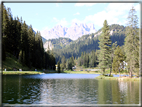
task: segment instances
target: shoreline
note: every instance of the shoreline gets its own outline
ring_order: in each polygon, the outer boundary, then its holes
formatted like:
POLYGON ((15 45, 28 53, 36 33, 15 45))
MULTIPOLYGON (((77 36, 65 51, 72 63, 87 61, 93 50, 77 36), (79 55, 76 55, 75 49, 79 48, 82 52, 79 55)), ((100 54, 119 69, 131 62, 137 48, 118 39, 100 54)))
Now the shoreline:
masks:
MULTIPOLYGON (((46 73, 44 74, 53 73, 59 73, 56 71, 1 71, 2 74, 27 74, 25 73, 30 74, 37 74, 46 73)), ((94 72, 80 71, 64 71, 66 72, 62 72, 60 73, 71 74, 102 74, 100 73, 94 72)), ((127 75, 129 74, 123 73, 121 73, 121 77, 123 75, 127 75)), ((114 73, 111 73, 111 75, 120 75, 117 73, 118 74, 114 73)), ((105 73, 108 74, 110 73, 105 73)))
POLYGON ((2 71, 2 75, 29 75, 38 74, 42 74, 44 72, 38 71, 2 71))
POLYGON ((102 79, 106 80, 104 79, 108 80, 112 80, 125 81, 140 81, 140 78, 142 77, 136 77, 138 78, 132 77, 133 78, 127 77, 122 77, 124 76, 119 77, 115 77, 103 76, 99 76, 94 79, 102 79))
MULTIPOLYGON (((53 71, 55 72, 50 72, 36 71, 2 71, 1 74, 4 75, 28 75, 41 74, 45 73, 46 74, 59 73, 57 72, 53 71)), ((113 80, 117 80, 121 81, 125 80, 129 81, 127 80, 139 81, 140 79, 140 77, 136 77, 138 78, 134 77, 130 78, 131 77, 126 77, 122 76, 123 75, 128 75, 125 73, 123 73, 122 72, 121 77, 115 77, 103 76, 101 75, 97 77, 94 78, 97 79, 106 79, 113 80)), ((89 72, 76 72, 72 71, 74 72, 71 71, 69 72, 62 72, 60 73, 71 74, 101 74, 99 73, 91 72, 93 73, 89 72)), ((112 75, 116 73, 111 73, 112 75)))

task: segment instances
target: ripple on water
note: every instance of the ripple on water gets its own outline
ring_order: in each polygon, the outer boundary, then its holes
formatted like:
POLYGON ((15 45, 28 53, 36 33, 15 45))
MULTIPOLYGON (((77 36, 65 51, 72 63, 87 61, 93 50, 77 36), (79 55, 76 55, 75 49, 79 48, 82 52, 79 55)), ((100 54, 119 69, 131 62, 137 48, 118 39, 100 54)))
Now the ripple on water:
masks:
POLYGON ((46 75, 39 75, 41 76, 36 75, 35 77, 33 76, 23 76, 20 81, 21 81, 19 84, 19 77, 17 78, 17 82, 15 82, 16 80, 16 76, 14 82, 9 78, 5 78, 7 79, 4 84, 5 84, 3 88, 3 103, 14 103, 35 104, 95 104, 100 103, 100 104, 104 103, 109 104, 113 103, 114 104, 120 103, 123 104, 127 103, 128 104, 138 104, 139 102, 139 86, 136 82, 132 82, 131 84, 126 83, 122 83, 108 80, 109 81, 103 81, 94 79, 94 77, 90 75, 90 77, 88 80, 89 75, 78 75, 75 76, 75 74, 73 75, 68 79, 66 79, 62 77, 61 76, 66 76, 64 75, 60 75, 60 80, 59 78, 50 79, 54 77, 54 76, 57 77, 57 73, 56 75, 51 75, 44 74, 46 75), (132 96, 130 91, 130 89, 133 93, 133 97, 129 97, 132 96), (9 85, 9 80, 10 82, 11 80, 10 84, 12 84, 13 85, 9 85), (79 78, 81 79, 77 79, 77 77, 79 78))

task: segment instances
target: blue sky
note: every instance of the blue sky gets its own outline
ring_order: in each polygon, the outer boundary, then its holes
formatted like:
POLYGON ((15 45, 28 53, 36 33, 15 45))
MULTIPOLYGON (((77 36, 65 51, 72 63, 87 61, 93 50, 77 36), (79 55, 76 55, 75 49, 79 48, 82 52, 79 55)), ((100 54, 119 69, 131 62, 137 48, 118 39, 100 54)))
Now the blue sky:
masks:
POLYGON ((94 23, 97 30, 99 30, 102 26, 103 28, 103 23, 105 19, 107 20, 109 25, 114 24, 126 25, 126 21, 128 16, 129 11, 133 5, 135 9, 136 9, 138 18, 140 17, 140 4, 138 3, 94 3, 5 3, 3 4, 7 7, 10 7, 12 12, 13 17, 22 17, 22 19, 26 21, 26 24, 30 25, 34 28, 32 29, 40 31, 43 35, 45 34, 41 32, 45 32, 45 30, 48 30, 59 24, 63 26, 70 27, 73 22, 82 23, 94 23))

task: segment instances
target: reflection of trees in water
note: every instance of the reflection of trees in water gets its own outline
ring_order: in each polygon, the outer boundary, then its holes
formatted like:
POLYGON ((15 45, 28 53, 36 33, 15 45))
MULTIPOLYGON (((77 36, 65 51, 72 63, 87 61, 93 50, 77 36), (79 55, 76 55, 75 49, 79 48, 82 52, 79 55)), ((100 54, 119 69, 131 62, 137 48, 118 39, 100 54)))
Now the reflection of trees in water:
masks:
POLYGON ((51 99, 49 98, 48 97, 49 91, 48 86, 49 86, 44 79, 40 84, 40 99, 39 103, 42 103, 40 104, 44 103, 44 104, 48 101, 46 100, 51 101, 47 99, 51 99))
POLYGON ((46 80, 46 82, 42 81, 43 82, 45 82, 40 85, 41 93, 40 97, 41 97, 40 101, 49 103, 60 104, 75 104, 79 103, 80 104, 84 103, 88 104, 96 102, 97 98, 97 85, 96 83, 98 82, 94 82, 94 80, 91 81, 86 79, 52 79, 50 80, 46 80), (47 91, 48 89, 47 94, 44 93, 46 88, 47 91), (45 99, 46 99, 46 101, 42 101, 45 99), (46 94, 46 98, 45 96, 46 94))
POLYGON ((112 103, 115 104, 121 104, 120 100, 121 98, 119 88, 118 81, 116 80, 111 80, 113 81, 109 81, 111 82, 112 94, 112 103))
POLYGON ((127 82, 128 86, 126 100, 125 104, 126 103, 127 103, 130 104, 128 103, 134 104, 138 104, 139 102, 139 82, 135 81, 129 81, 127 82))
POLYGON ((125 81, 109 80, 98 80, 98 104, 138 104, 139 102, 139 82, 133 81, 125 81))
POLYGON ((128 83, 120 80, 121 81, 118 81, 120 91, 125 94, 126 94, 128 87, 128 83))
POLYGON ((44 80, 36 79, 24 78, 19 76, 16 77, 3 77, 3 85, 2 83, 3 94, 2 98, 4 103, 27 103, 25 104, 32 103, 40 103, 44 104, 48 103, 53 104, 92 104, 116 104, 114 103, 121 104, 138 104, 139 102, 139 82, 135 81, 126 81, 120 82, 116 80, 106 80, 86 79, 42 79, 44 80))

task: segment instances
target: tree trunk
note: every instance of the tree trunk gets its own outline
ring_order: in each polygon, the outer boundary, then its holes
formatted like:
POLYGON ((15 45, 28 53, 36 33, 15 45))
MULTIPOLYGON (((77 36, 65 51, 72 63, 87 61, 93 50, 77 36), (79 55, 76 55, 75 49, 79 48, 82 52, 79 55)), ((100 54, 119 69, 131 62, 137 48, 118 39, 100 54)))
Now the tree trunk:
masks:
POLYGON ((103 68, 103 76, 105 73, 105 68, 103 68))
POLYGON ((130 78, 132 78, 132 72, 131 70, 129 76, 130 74, 130 78))
POLYGON ((108 76, 111 76, 112 68, 110 66, 110 75, 108 76))
POLYGON ((119 77, 121 77, 120 70, 119 68, 119 77))

